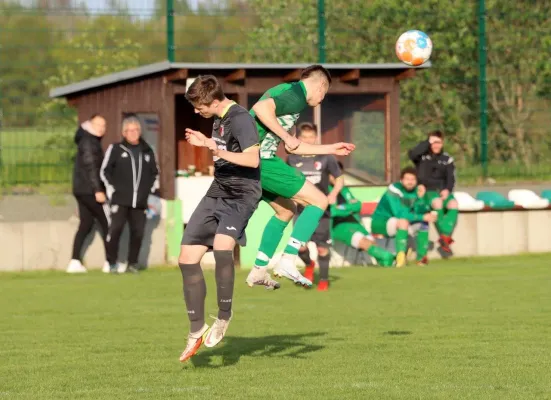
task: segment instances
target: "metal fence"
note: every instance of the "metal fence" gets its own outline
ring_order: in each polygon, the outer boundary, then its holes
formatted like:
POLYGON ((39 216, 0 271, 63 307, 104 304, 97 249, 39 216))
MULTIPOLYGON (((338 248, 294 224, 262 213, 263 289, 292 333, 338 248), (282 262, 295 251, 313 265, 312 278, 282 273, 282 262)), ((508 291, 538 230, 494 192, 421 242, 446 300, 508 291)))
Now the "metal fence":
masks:
POLYGON ((124 3, 68 0, 12 1, 0 0, 0 187, 69 182, 74 147, 72 140, 76 119, 74 111, 62 101, 48 99, 49 88, 165 59, 187 62, 395 62, 394 43, 401 32, 412 28, 426 31, 434 41, 433 67, 402 83, 401 109, 402 119, 402 147, 406 164, 405 151, 434 128, 446 132, 446 148, 456 158, 460 181, 471 184, 487 176, 498 181, 545 180, 551 177, 551 95, 551 65, 548 59, 551 46, 551 4, 542 0, 487 3, 483 0, 425 0, 409 4, 393 0, 354 1, 294 0, 231 0, 218 2, 175 0, 130 0, 124 3))

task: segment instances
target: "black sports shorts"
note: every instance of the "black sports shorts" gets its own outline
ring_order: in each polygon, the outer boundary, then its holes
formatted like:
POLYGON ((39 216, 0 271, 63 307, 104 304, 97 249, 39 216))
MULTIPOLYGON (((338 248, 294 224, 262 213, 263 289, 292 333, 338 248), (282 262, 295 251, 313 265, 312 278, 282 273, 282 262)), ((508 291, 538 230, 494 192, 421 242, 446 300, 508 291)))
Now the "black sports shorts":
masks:
POLYGON ((203 245, 212 249, 215 235, 222 234, 233 237, 239 245, 246 246, 246 239, 245 230, 249 220, 252 216, 258 205, 258 201, 252 203, 249 199, 235 198, 217 198, 205 196, 201 201, 193 213, 184 231, 182 241, 182 245, 203 245))

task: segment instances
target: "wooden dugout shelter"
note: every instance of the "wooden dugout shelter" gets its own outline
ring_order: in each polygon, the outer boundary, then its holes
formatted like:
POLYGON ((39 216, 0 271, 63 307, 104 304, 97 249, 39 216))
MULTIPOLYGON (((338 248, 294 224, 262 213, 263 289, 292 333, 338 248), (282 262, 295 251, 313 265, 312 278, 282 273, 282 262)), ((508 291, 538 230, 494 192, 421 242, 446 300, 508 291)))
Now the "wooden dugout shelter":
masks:
MULTIPOLYGON (((175 173, 193 164, 198 171, 207 171, 212 162, 212 158, 206 149, 194 148, 184 140, 184 128, 189 127, 210 135, 212 121, 206 120, 195 114, 193 109, 184 97, 187 85, 198 75, 213 74, 219 79, 227 96, 246 108, 250 108, 267 89, 281 83, 299 80, 301 70, 309 64, 236 64, 172 63, 165 61, 84 81, 53 89, 49 96, 55 98, 65 97, 70 105, 77 108, 79 121, 84 121, 96 112, 105 115, 108 126, 104 146, 119 140, 121 122, 125 114, 136 113, 145 121, 147 133, 145 137, 156 150, 161 172, 161 192, 164 199, 175 199, 175 173)), ((415 69, 400 63, 383 64, 325 64, 334 81, 325 100, 320 107, 306 111, 299 121, 314 121, 318 126, 321 143, 328 143, 347 140, 358 144, 357 157, 365 156, 367 152, 372 152, 371 157, 375 157, 379 175, 376 180, 382 183, 396 179, 399 175, 400 111, 399 107, 400 81, 415 76, 415 69), (376 142, 369 142, 370 119, 364 123, 365 130, 355 128, 351 116, 355 112, 374 113, 375 124, 380 128, 376 142)), ((369 157, 359 162, 349 159, 343 160, 347 168, 361 176, 363 169, 369 169, 369 157)))

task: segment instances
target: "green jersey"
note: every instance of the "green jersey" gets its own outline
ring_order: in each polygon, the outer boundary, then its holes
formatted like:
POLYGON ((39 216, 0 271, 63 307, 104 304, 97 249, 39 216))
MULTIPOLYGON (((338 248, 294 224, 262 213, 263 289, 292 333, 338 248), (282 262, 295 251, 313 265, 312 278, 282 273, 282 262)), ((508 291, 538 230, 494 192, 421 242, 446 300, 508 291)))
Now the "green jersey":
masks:
POLYGON ((423 216, 428 210, 423 199, 418 197, 417 190, 411 191, 407 191, 399 181, 390 185, 385 193, 379 202, 373 215, 373 219, 387 219, 394 217, 401 219, 405 219, 411 222, 419 222, 423 220, 423 216))
MULTIPOLYGON (((300 82, 287 83, 281 84, 270 89, 262 96, 260 100, 271 98, 274 100, 276 108, 276 116, 279 123, 285 130, 289 131, 295 124, 299 117, 301 112, 308 106, 306 99, 306 90, 304 84, 300 82)), ((269 130, 257 117, 254 111, 251 108, 250 113, 254 118, 256 122, 259 135, 260 145, 260 157, 264 159, 269 159, 275 157, 281 138, 269 130)))
MULTIPOLYGON (((360 212, 363 204, 355 199, 348 187, 343 187, 337 199, 337 204, 333 204, 330 208, 334 226, 343 222, 357 222, 361 224, 360 212)), ((329 191, 332 191, 332 187, 330 187, 329 191)))

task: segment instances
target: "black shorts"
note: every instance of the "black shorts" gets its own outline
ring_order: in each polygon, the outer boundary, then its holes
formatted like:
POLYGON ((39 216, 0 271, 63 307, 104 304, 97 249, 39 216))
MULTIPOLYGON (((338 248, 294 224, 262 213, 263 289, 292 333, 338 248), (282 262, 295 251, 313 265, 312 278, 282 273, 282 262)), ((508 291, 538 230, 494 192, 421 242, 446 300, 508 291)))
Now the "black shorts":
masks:
POLYGON ((228 235, 235 239, 238 244, 242 246, 246 246, 246 239, 245 230, 249 220, 258 206, 258 202, 252 203, 244 199, 228 198, 215 198, 205 196, 201 201, 193 213, 184 231, 182 241, 182 245, 203 245, 212 250, 215 234, 221 234, 228 235))
MULTIPOLYGON (((330 248, 332 243, 331 238, 331 221, 329 217, 324 215, 319 222, 318 226, 312 236, 310 240, 315 243, 317 247, 330 248)), ((295 215, 294 220, 295 224, 298 217, 298 215, 295 215)))

